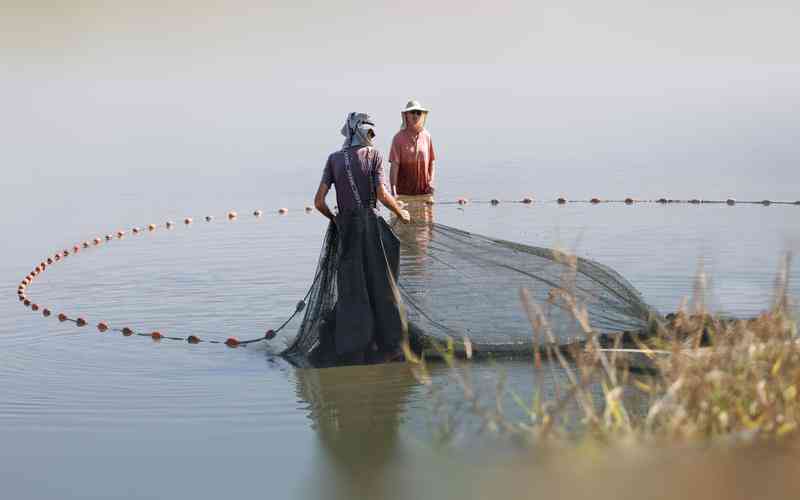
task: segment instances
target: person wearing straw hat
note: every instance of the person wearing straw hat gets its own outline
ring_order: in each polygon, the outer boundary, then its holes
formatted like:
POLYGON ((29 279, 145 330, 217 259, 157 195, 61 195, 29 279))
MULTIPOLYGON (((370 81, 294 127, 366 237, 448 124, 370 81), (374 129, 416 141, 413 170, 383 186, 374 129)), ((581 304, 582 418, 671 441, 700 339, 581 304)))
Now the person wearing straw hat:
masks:
MULTIPOLYGON (((326 240, 336 254, 333 269, 336 281, 336 303, 326 314, 326 327, 320 335, 321 355, 331 364, 359 364, 372 361, 391 359, 399 353, 401 340, 407 333, 405 316, 396 281, 399 263, 399 241, 387 224, 377 213, 377 200, 392 211, 397 218, 405 223, 410 221, 409 213, 400 207, 385 185, 382 155, 373 147, 376 126, 368 114, 349 113, 340 133, 346 137, 342 149, 329 155, 315 198, 315 206, 330 222, 326 240), (333 214, 325 200, 331 185, 335 185, 339 214, 333 214)), ((330 281, 333 276, 327 276, 324 281, 330 281)))
POLYGON ((394 137, 391 146, 389 160, 391 165, 390 172, 391 191, 393 195, 402 197, 406 196, 413 197, 425 196, 431 198, 435 190, 435 173, 436 155, 430 134, 424 127, 429 110, 425 108, 416 100, 410 100, 401 112, 402 123, 401 128, 394 137))
POLYGON ((429 132, 424 128, 428 112, 417 100, 410 100, 401 112, 402 123, 401 128, 393 138, 390 153, 390 179, 392 192, 410 213, 413 224, 399 224, 399 219, 393 218, 390 224, 403 244, 404 259, 414 259, 415 264, 406 268, 408 272, 412 269, 423 272, 429 243, 432 236, 431 225, 434 221, 433 202, 436 156, 429 132))

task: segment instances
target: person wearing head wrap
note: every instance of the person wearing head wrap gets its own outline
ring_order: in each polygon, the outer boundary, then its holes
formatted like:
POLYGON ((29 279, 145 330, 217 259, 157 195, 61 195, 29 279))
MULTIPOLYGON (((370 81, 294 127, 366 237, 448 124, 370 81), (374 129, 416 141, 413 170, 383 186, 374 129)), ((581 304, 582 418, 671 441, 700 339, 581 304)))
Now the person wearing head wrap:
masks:
POLYGON ((375 134, 375 125, 368 113, 349 113, 340 133, 345 137, 342 149, 329 155, 318 191, 315 197, 315 207, 326 217, 335 223, 335 217, 324 200, 331 186, 335 184, 337 203, 340 212, 359 208, 363 205, 371 203, 371 208, 375 209, 375 200, 379 201, 402 220, 408 219, 408 213, 403 211, 386 188, 382 155, 373 146, 375 134), (345 155, 350 159, 350 170, 354 183, 350 183, 345 162, 345 155))
POLYGON ((416 100, 410 100, 401 112, 402 123, 401 128, 394 137, 391 146, 389 160, 391 165, 390 178, 392 194, 396 196, 410 196, 415 197, 426 196, 432 200, 432 196, 435 190, 436 156, 430 133, 424 128, 429 110, 425 108, 416 100))
POLYGON ((362 363, 381 356, 392 357, 399 351, 400 342, 407 328, 398 289, 395 282, 399 261, 399 243, 386 222, 377 215, 378 200, 405 223, 410 221, 409 213, 400 207, 385 185, 382 155, 373 146, 376 126, 368 114, 350 112, 341 131, 345 139, 341 149, 329 155, 315 198, 315 206, 330 222, 328 231, 337 246, 335 263, 337 302, 328 313, 326 330, 320 332, 321 348, 327 351, 332 364, 362 363), (335 215, 327 205, 326 198, 331 186, 335 186, 338 211, 335 215))

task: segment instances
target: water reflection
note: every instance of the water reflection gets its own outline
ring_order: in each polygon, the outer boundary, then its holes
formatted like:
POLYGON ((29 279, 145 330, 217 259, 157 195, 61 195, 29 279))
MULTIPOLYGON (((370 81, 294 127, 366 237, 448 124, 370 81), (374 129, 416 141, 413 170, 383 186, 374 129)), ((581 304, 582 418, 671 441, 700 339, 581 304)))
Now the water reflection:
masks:
POLYGON ((427 250, 432 238, 432 225, 434 221, 433 212, 433 199, 432 195, 405 196, 401 195, 398 199, 406 204, 406 208, 409 212, 412 221, 407 224, 401 223, 397 217, 392 215, 390 224, 400 240, 404 258, 401 265, 410 266, 414 269, 423 269, 427 256, 427 250))
POLYGON ((410 212, 411 222, 407 224, 402 223, 393 215, 390 224, 400 240, 400 279, 405 293, 411 293, 413 299, 423 307, 429 307, 426 298, 431 278, 431 258, 428 249, 433 240, 434 202, 432 195, 407 196, 402 195, 398 198, 406 204, 406 209, 410 212))
POLYGON ((296 374, 298 396, 307 404, 308 415, 317 434, 321 456, 319 460, 315 460, 314 481, 308 484, 308 488, 321 488, 323 484, 325 491, 308 492, 308 497, 345 498, 369 498, 389 489, 387 482, 396 477, 390 464, 396 463, 403 452, 399 430, 409 397, 417 384, 405 362, 378 365, 343 367, 324 369, 297 369, 296 374))

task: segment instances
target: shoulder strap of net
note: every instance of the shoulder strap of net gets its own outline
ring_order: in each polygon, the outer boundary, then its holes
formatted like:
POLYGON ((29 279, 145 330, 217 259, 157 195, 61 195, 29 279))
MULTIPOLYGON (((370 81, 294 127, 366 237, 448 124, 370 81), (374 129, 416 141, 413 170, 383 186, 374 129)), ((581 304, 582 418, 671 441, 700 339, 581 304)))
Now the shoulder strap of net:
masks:
POLYGON ((369 147, 366 157, 368 166, 370 191, 369 207, 375 209, 377 205, 376 201, 377 195, 377 186, 378 180, 376 170, 377 153, 373 154, 374 150, 369 147))
MULTIPOLYGON (((345 172, 349 182, 354 200, 359 207, 365 208, 362 202, 359 191, 354 179, 351 166, 350 152, 347 148, 343 152, 344 156, 345 172)), ((376 205, 376 188, 372 178, 374 175, 373 169, 371 163, 370 153, 372 152, 372 148, 368 148, 366 154, 366 160, 369 172, 370 195, 368 207, 374 208, 376 205)))
POLYGON ((345 172, 349 182, 351 189, 352 195, 356 203, 360 207, 362 207, 362 203, 360 195, 356 184, 354 180, 351 168, 350 155, 348 149, 344 149, 343 152, 344 156, 345 172))

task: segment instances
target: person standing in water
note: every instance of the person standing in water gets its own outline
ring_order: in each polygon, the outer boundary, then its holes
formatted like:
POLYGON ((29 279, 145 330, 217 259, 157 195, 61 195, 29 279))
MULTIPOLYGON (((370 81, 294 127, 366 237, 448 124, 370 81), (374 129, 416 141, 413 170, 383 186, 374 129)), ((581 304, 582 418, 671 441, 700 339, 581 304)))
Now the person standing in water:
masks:
POLYGON ((391 166, 390 173, 391 190, 393 195, 403 197, 418 197, 423 196, 432 197, 435 191, 436 161, 436 156, 430 133, 424 128, 429 109, 423 108, 417 100, 410 100, 401 112, 402 123, 401 128, 393 138, 389 158, 391 166))
POLYGON ((326 324, 320 333, 321 354, 331 364, 358 364, 366 362, 388 360, 398 354, 401 340, 408 330, 400 296, 395 282, 399 263, 399 243, 389 227, 377 214, 377 200, 389 209, 404 223, 410 222, 409 212, 400 207, 385 185, 382 155, 373 146, 375 126, 369 115, 362 113, 349 113, 341 132, 346 137, 342 149, 329 155, 315 198, 315 207, 330 220, 329 234, 335 233, 337 302, 327 314, 326 324), (324 200, 333 184, 336 188, 338 214, 334 215, 324 200))
POLYGON ((401 112, 401 128, 394 136, 390 152, 390 178, 392 193, 408 208, 414 225, 399 225, 397 220, 392 220, 392 225, 403 245, 402 259, 407 278, 413 279, 416 269, 422 277, 427 254, 428 245, 432 236, 433 210, 436 170, 436 155, 430 134, 425 128, 426 119, 429 111, 416 100, 410 100, 401 112))

